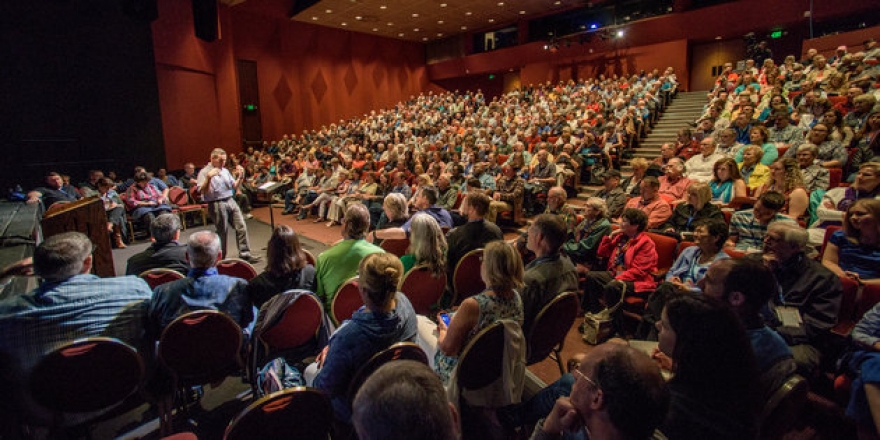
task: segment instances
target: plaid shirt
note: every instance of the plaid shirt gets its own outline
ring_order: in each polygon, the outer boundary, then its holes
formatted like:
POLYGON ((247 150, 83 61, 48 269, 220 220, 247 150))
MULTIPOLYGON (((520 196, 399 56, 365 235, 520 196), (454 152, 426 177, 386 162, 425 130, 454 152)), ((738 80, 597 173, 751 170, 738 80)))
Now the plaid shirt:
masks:
MULTIPOLYGON (((5 365, 25 380, 37 362, 45 355, 65 344, 79 339, 98 336, 116 338, 136 348, 144 355, 144 328, 148 303, 153 293, 143 280, 136 277, 99 278, 90 274, 82 274, 57 283, 45 282, 33 291, 4 300, 0 304, 0 356, 10 358, 12 365, 5 365)), ((64 424, 72 424, 84 420, 88 415, 78 415, 74 417, 65 417, 64 424)))

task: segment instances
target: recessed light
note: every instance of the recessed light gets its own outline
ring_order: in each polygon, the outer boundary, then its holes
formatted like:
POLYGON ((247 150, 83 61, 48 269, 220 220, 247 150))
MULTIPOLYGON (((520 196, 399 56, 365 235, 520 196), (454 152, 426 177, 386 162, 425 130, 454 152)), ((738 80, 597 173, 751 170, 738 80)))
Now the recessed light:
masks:
POLYGON ((438 21, 437 23, 442 25, 443 23, 444 25, 444 21, 442 20, 438 20, 438 21))
POLYGON ((326 11, 325 9, 325 13, 330 14, 333 12, 331 9, 327 9, 326 11))
POLYGON ((558 0, 553 3, 556 5, 560 5, 562 2, 559 0, 558 0))
POLYGON ((469 12, 465 12, 465 15, 469 16, 472 15, 472 12, 468 11, 469 12))
POLYGON ((404 35, 404 33, 399 33, 398 35, 399 37, 403 37, 404 35))
POLYGON ((418 13, 414 13, 413 12, 412 17, 415 18, 419 17, 419 14, 418 13))
POLYGON ((392 22, 388 22, 387 25, 388 26, 393 26, 393 23, 392 22))
POLYGON ((317 16, 313 16, 312 19, 313 21, 317 21, 318 19, 318 17, 317 16))
POLYGON ((499 2, 496 4, 500 7, 504 6, 504 2, 499 2))
POLYGON ((347 26, 347 23, 346 22, 342 22, 341 25, 343 26, 347 26))
POLYGON ((467 26, 461 26, 461 30, 467 30, 467 26))
POLYGON ((526 11, 522 10, 520 11, 519 12, 520 15, 525 15, 526 13, 526 11))
POLYGON ((427 37, 423 37, 422 41, 423 40, 424 41, 428 41, 428 38, 427 37))
POLYGON ((364 18, 361 16, 356 16, 355 19, 357 20, 361 20, 364 18))
POLYGON ((446 3, 442 3, 441 2, 440 7, 443 8, 447 7, 447 4, 446 3))
POLYGON ((489 19, 488 20, 489 23, 494 23, 495 20, 491 18, 489 19))
POLYGON ((373 28, 372 30, 373 32, 377 32, 378 30, 378 28, 373 28))
POLYGON ((443 33, 437 33, 438 38, 439 37, 442 37, 443 35, 443 33))
POLYGON ((421 30, 418 28, 414 28, 413 30, 414 32, 418 32, 421 30))
POLYGON ((717 40, 721 40, 722 38, 722 36, 716 36, 715 39, 717 40))
POLYGON ((386 5, 382 5, 381 4, 380 9, 384 10, 388 8, 387 7, 386 5))

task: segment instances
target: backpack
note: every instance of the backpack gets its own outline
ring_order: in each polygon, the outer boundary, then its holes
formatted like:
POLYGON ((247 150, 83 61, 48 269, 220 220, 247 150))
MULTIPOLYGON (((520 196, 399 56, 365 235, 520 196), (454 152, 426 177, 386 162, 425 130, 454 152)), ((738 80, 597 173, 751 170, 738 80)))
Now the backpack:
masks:
POLYGON ((301 386, 305 386, 305 381, 300 371, 296 367, 289 365, 283 357, 279 357, 270 361, 257 371, 255 397, 258 398, 289 388, 301 386))

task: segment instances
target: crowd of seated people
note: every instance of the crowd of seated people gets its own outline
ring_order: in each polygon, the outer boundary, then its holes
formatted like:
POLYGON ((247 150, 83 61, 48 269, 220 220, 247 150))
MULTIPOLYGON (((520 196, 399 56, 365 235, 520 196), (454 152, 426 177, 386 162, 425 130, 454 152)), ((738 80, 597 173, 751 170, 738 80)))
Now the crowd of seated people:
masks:
MULTIPOLYGON (((269 289, 296 286, 313 290, 328 311, 337 290, 350 277, 360 274, 358 289, 365 306, 333 336, 308 377, 333 397, 337 416, 346 422, 351 411, 343 396, 355 367, 392 341, 417 340, 429 351, 432 367, 447 382, 462 349, 479 329, 498 319, 529 323, 536 308, 553 298, 546 292, 538 299, 529 296, 528 271, 560 258, 564 279, 552 280, 570 289, 575 273, 569 254, 580 264, 585 311, 594 311, 625 294, 647 296, 657 288, 655 243, 648 230, 659 230, 696 242, 668 279, 677 292, 700 292, 714 261, 746 252, 746 259, 771 270, 781 293, 765 300, 780 309, 797 309, 803 322, 767 319, 766 328, 788 345, 798 371, 812 378, 827 363, 830 330, 840 308, 840 271, 830 261, 837 249, 844 262, 846 240, 863 236, 852 232, 867 214, 862 200, 876 197, 880 165, 866 158, 851 187, 839 189, 822 187, 822 171, 849 167, 849 159, 840 154, 846 132, 838 121, 853 132, 853 141, 867 158, 877 144, 864 67, 859 74, 844 75, 847 87, 862 91, 853 98, 853 110, 841 118, 826 117, 825 78, 837 78, 818 60, 811 69, 775 68, 771 59, 743 72, 727 69, 710 95, 710 101, 696 131, 684 127, 674 148, 658 161, 664 167, 662 182, 649 173, 649 160, 632 159, 633 176, 622 181, 618 170, 624 152, 667 104, 677 85, 672 71, 526 87, 489 101, 480 93, 424 94, 388 109, 248 149, 227 163, 236 179, 249 179, 253 187, 273 179, 288 185, 285 212, 305 218, 317 207, 318 221, 339 222, 344 239, 320 255, 314 270, 304 263, 292 231, 277 231, 270 243, 270 269, 253 286, 217 278, 211 233, 196 234, 189 240, 191 266, 187 277, 155 292, 147 301, 148 333, 155 335, 170 318, 193 308, 194 302, 175 292, 185 282, 221 291, 210 294, 209 307, 231 314, 245 328, 253 318, 249 306, 265 300, 269 289), (449 322, 418 319, 398 289, 405 265, 427 264, 432 272, 449 274, 466 250, 484 246, 482 280, 487 287, 483 293, 464 300, 449 322), (811 257, 805 226, 811 215, 808 200, 817 199, 814 209, 839 212, 839 219, 851 224, 845 238, 834 236, 827 268, 811 257), (499 241, 501 212, 522 208, 527 214, 545 212, 524 238, 537 260, 526 267, 514 245, 499 241), (606 185, 579 218, 565 203, 565 192, 596 168, 606 185), (374 244, 383 239, 410 239, 411 247, 402 264, 374 244), (722 225, 723 211, 741 208, 730 204, 754 189, 752 207, 733 212, 728 226, 722 225), (785 99, 767 99, 769 130, 756 118, 756 107, 772 89, 785 99), (394 331, 377 336, 370 328, 394 321, 394 331), (594 157, 598 150, 606 167, 596 167, 594 157), (445 239, 439 228, 452 228, 445 239)), ((712 343, 699 339, 724 326, 725 344, 716 344, 715 351, 740 351, 749 342, 744 330, 765 329, 751 316, 744 326, 730 324, 739 297, 725 298, 730 304, 695 301, 688 294, 669 302, 659 317, 661 348, 677 378, 671 383, 673 416, 663 426, 675 437, 686 438, 690 430, 710 429, 715 418, 736 427, 734 436, 754 434, 758 370, 749 356, 738 357, 723 375, 701 376, 701 366, 708 366, 718 359, 694 354, 712 343), (723 380, 731 380, 724 393, 705 394, 723 380), (708 426, 687 426, 683 421, 695 415, 708 426)), ((192 187, 196 169, 189 163, 176 183, 166 172, 155 177, 139 169, 131 182, 117 182, 117 191, 131 193, 128 207, 159 215, 167 199, 168 184, 192 187)), ((60 175, 49 175, 46 185, 28 195, 46 205, 80 196, 66 190, 60 175)), ((570 425, 548 416, 544 429, 570 425)))

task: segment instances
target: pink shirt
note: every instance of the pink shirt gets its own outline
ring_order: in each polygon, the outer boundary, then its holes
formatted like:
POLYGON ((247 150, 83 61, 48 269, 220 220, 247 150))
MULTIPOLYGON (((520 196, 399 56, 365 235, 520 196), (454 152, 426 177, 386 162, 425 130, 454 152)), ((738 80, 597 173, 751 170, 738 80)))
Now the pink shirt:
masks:
POLYGON ((655 200, 648 203, 642 203, 642 197, 637 197, 633 198, 628 201, 625 207, 638 209, 648 214, 648 222, 647 229, 654 229, 658 228, 666 222, 671 217, 672 211, 668 203, 658 196, 655 200))

